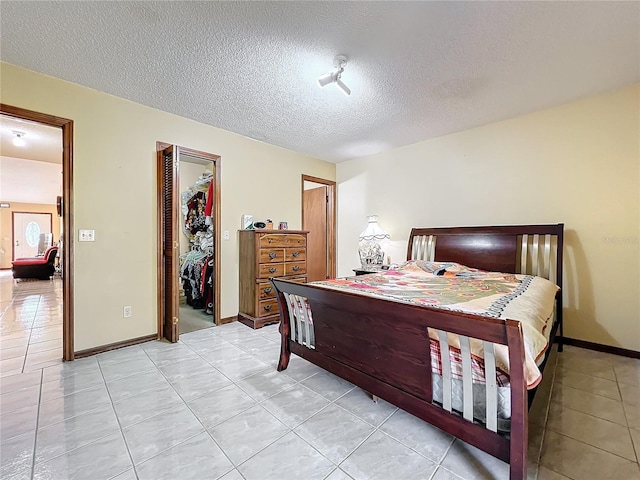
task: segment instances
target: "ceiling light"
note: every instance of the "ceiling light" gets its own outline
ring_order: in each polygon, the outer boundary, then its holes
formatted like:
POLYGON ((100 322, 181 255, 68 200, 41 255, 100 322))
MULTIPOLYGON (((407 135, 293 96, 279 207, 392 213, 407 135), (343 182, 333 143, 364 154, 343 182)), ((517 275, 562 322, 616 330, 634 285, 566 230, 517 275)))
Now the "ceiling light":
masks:
POLYGON ((323 87, 335 81, 333 73, 328 73, 323 75, 318 79, 319 86, 323 87))
POLYGON ((336 78, 335 82, 337 87, 346 95, 348 96, 351 94, 351 90, 342 82, 340 78, 336 78))
POLYGON ((347 57, 344 55, 337 55, 334 59, 334 67, 338 70, 335 72, 327 73, 323 75, 318 79, 318 83, 320 87, 324 87, 331 83, 335 83, 338 88, 346 95, 351 95, 351 90, 341 81, 341 76, 347 63, 347 57))
POLYGON ((25 134, 24 132, 16 131, 11 131, 14 136, 13 140, 13 144, 18 147, 22 147, 26 145, 26 141, 24 139, 25 134))

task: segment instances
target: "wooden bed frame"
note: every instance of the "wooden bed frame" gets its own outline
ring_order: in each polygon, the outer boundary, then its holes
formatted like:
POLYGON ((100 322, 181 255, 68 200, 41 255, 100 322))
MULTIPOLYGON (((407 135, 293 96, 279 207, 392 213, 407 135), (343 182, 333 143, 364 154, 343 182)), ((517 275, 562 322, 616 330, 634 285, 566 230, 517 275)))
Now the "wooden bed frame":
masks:
MULTIPOLYGON (((510 480, 524 480, 527 472, 528 416, 529 397, 524 378, 524 346, 521 326, 517 320, 503 320, 386 300, 272 278, 277 294, 281 323, 282 344, 278 372, 287 368, 292 352, 460 439, 510 464, 510 480), (467 388, 472 389, 470 368, 463 373, 465 406, 464 415, 451 410, 451 401, 444 400, 442 406, 433 402, 430 342, 427 327, 437 329, 442 341, 445 331, 475 339, 484 341, 486 351, 493 352, 493 344, 507 345, 509 350, 511 410, 510 434, 506 435, 497 431, 495 424, 495 396, 495 366, 489 352, 485 357, 487 404, 486 422, 473 421, 473 405, 469 416, 467 406, 467 388), (306 307, 295 308, 306 300, 311 311, 312 321, 308 319, 306 307), (491 381, 490 367, 494 373, 491 381)), ((437 228, 414 228, 409 238, 407 260, 451 261, 486 270, 540 275, 562 287, 563 224, 549 225, 437 228)), ((556 320, 553 325, 549 344, 552 345, 558 328, 562 336, 562 296, 560 291, 556 297, 556 320)), ((441 343, 442 359, 448 359, 448 346, 441 343)), ((443 379, 449 369, 443 361, 443 379)))

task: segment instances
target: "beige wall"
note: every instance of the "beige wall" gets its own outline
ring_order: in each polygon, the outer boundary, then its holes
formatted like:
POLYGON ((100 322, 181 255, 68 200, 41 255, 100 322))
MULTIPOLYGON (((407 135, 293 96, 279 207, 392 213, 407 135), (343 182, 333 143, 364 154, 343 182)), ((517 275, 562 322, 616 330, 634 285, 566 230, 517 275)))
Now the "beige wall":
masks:
MULTIPOLYGON (((60 239, 60 219, 57 215, 57 205, 10 202, 10 208, 0 208, 0 269, 4 269, 11 268, 13 239, 12 236, 12 212, 51 213, 53 240, 55 245, 60 239)), ((0 201, 4 201, 1 197, 0 201)))
POLYGON ((339 275, 347 275, 357 263, 357 237, 366 224, 366 214, 379 214, 380 225, 391 234, 393 246, 390 250, 394 262, 404 260, 410 227, 509 224, 550 223, 564 222, 566 231, 565 264, 565 334, 570 337, 640 351, 640 84, 626 88, 535 113, 415 144, 373 156, 337 164, 339 198, 338 245, 339 275))
POLYGON ((254 217, 286 219, 292 229, 301 227, 301 174, 335 179, 335 165, 109 95, 3 63, 0 67, 0 100, 4 103, 74 120, 74 217, 76 230, 82 228, 96 229, 95 243, 75 242, 75 349, 79 350, 156 333, 156 183, 155 150, 156 141, 172 143, 221 156, 221 228, 232 232, 231 240, 221 243, 221 317, 237 315, 238 299, 238 249, 236 233, 242 213, 252 213, 254 217), (132 305, 132 318, 122 319, 123 305, 132 305))

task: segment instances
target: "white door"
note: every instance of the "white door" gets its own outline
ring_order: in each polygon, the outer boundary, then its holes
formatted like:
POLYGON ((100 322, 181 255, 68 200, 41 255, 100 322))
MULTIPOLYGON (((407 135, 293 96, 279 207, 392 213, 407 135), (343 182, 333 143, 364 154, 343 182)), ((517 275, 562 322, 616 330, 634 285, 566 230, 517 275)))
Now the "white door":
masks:
POLYGON ((52 215, 47 213, 25 213, 13 212, 13 218, 14 252, 13 259, 36 256, 38 248, 38 244, 41 233, 51 233, 52 229, 51 227, 52 215))

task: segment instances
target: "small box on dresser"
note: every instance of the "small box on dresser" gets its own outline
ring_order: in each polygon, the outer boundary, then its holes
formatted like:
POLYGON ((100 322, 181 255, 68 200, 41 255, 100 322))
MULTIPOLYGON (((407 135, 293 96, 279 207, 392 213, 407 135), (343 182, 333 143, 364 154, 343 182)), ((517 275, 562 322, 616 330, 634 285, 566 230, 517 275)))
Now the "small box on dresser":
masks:
POLYGON ((270 323, 275 323, 279 321, 279 314, 275 293, 268 279, 272 277, 280 277, 299 282, 306 282, 307 260, 306 261, 307 231, 259 229, 255 230, 239 230, 239 306, 238 321, 256 329, 270 323))

